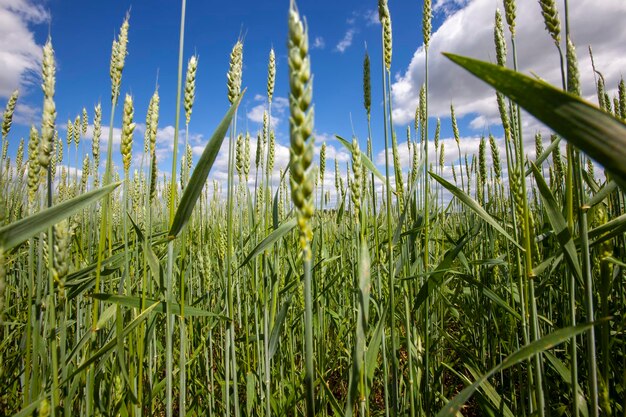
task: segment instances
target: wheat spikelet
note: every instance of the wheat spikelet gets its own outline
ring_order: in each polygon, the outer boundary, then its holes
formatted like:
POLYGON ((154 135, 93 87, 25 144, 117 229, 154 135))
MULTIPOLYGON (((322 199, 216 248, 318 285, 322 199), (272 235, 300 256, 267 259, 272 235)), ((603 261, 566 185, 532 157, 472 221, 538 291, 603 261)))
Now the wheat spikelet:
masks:
POLYGON ((242 74, 243 52, 243 45, 241 41, 237 41, 231 52, 230 59, 230 66, 227 75, 228 98, 230 103, 233 104, 239 96, 241 92, 242 74))
POLYGON ((55 127, 56 113, 56 109, 53 97, 55 92, 55 73, 56 69, 54 55, 54 51, 49 37, 43 49, 42 73, 43 75, 43 82, 42 87, 44 94, 44 102, 42 118, 42 125, 40 145, 38 156, 40 165, 45 169, 49 167, 52 150, 52 143, 55 127))
POLYGON ((496 50, 497 64, 503 67, 506 66, 506 58, 507 52, 506 47, 506 43, 504 35, 504 31, 501 13, 500 13, 499 9, 496 9, 495 16, 494 39, 496 50))
POLYGON ((308 51, 308 32, 292 2, 289 14, 288 58, 290 85, 290 180, 292 200, 297 211, 298 225, 300 232, 300 243, 306 257, 311 258, 309 243, 312 238, 312 229, 309 221, 313 214, 314 210, 312 195, 314 184, 314 171, 309 169, 313 159, 313 141, 310 137, 313 130, 313 110, 311 106, 312 92, 312 84, 308 51))
POLYGON ((77 115, 75 119, 74 124, 73 130, 74 134, 73 140, 76 148, 77 149, 80 142, 81 134, 81 119, 79 115, 77 115))
POLYGON ((371 86, 370 63, 370 59, 367 50, 364 57, 363 66, 363 91, 364 97, 363 101, 367 116, 369 121, 371 110, 371 86))
POLYGON ((186 119, 186 124, 189 125, 193 106, 195 98, 195 81, 198 62, 198 59, 196 55, 193 55, 189 60, 187 67, 186 79, 185 83, 184 102, 185 115, 186 119))
POLYGON ((392 37, 391 20, 387 2, 387 0, 379 0, 378 4, 379 18, 382 25, 383 31, 383 53, 386 71, 390 70, 392 54, 392 37))
POLYGON ((126 94, 124 102, 124 109, 122 125, 121 150, 125 175, 127 176, 132 158, 132 151, 133 135, 135 124, 133 121, 134 110, 132 97, 128 94, 126 94))
POLYGON ((546 29, 547 30, 557 46, 559 45, 560 41, 560 21, 556 4, 554 0, 539 0, 546 29))
POLYGON ((268 102, 271 103, 273 99, 275 84, 276 67, 275 58, 275 53, 272 47, 269 54, 268 71, 267 86, 267 90, 268 102))
POLYGON ((567 36, 566 59, 567 57, 567 88, 568 92, 575 95, 580 96, 580 76, 578 67, 578 63, 575 49, 574 45, 569 36, 567 36))
POLYGON ((504 0, 505 17, 510 31, 512 39, 515 37, 515 29, 516 9, 516 5, 515 0, 504 0))
POLYGON ((432 29, 432 17, 431 0, 423 0, 423 18, 422 23, 423 39, 425 47, 428 48, 432 29))
POLYGON ((110 77, 112 86, 111 95, 111 99, 113 103, 116 103, 120 93, 121 79, 127 53, 128 34, 129 24, 129 15, 127 14, 119 32, 118 38, 113 40, 112 51, 110 65, 110 77))
MULTIPOLYGON (((2 139, 5 140, 10 130, 12 123, 13 116, 15 109, 19 93, 16 89, 11 95, 6 105, 5 110, 3 114, 2 131, 2 139)), ((3 151, 3 159, 7 158, 3 151)))
POLYGON ((361 193, 363 176, 362 176, 361 155, 357 138, 354 136, 352 142, 352 162, 353 180, 351 183, 351 197, 355 212, 355 218, 358 225, 359 222, 359 216, 361 204, 361 193))

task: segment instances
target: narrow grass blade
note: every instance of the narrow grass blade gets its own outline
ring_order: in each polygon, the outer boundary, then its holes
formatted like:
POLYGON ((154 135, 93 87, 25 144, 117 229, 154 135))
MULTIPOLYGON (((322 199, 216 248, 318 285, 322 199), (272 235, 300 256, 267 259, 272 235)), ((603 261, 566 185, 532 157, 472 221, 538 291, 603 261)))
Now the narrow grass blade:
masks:
MULTIPOLYGON (((360 151, 362 163, 381 181, 385 182, 385 178, 376 167, 366 154, 360 151)), ((347 141, 343 138, 335 134, 336 139, 350 152, 352 152, 352 144, 347 141)))
POLYGON ((297 222, 296 218, 292 218, 280 226, 271 233, 251 251, 241 264, 239 268, 243 267, 245 265, 265 250, 269 248, 277 241, 282 237, 290 232, 296 226, 297 222))
POLYGON ((415 299, 414 306, 414 311, 417 311, 422 304, 442 283, 445 273, 449 268, 467 243, 473 236, 473 234, 466 234, 454 248, 446 252, 443 259, 431 274, 421 288, 415 299))
POLYGON ((278 347, 278 343, 283 326, 287 315, 290 304, 291 297, 289 297, 282 305, 272 327, 269 342, 269 354, 270 360, 276 352, 278 347))
MULTIPOLYGON (((160 278, 160 266, 158 258, 154 252, 151 245, 149 243, 142 246, 145 249, 147 257, 147 262, 149 266, 152 273, 153 278, 155 282, 159 282, 160 278)), ((138 239, 141 243, 146 243, 143 234, 132 218, 129 213, 128 216, 137 235, 138 239)))
POLYGON ((557 330, 521 348, 506 358, 498 365, 490 370, 479 378, 471 385, 462 390, 460 393, 445 405, 435 417, 448 417, 455 416, 479 387, 493 375, 533 356, 545 350, 550 349, 570 339, 574 336, 586 331, 590 329, 602 321, 578 325, 557 330))
MULTIPOLYGON (((96 293, 91 297, 104 301, 110 302, 129 307, 136 308, 141 308, 141 297, 126 296, 111 294, 96 293)), ((193 307, 188 305, 184 305, 185 317, 213 317, 228 320, 228 318, 224 316, 193 307)), ((159 301, 151 299, 146 299, 147 308, 156 304, 155 311, 161 313, 165 313, 166 305, 165 301, 159 301)), ((181 315, 181 308, 180 304, 173 303, 169 303, 170 311, 173 315, 181 315)))
MULTIPOLYGON (((502 417, 515 417, 515 416, 510 409, 506 404, 493 386, 488 381, 484 381, 482 385, 482 389, 484 396, 488 398, 495 408, 500 412, 502 417)), ((474 368, 467 364, 465 366, 475 379, 479 378, 479 373, 474 368)))
MULTIPOLYGON (((117 344, 117 337, 110 340, 90 357, 87 359, 68 376, 62 383, 63 384, 69 380, 74 376, 78 374, 100 358, 109 353, 117 344)), ((156 306, 155 304, 147 308, 124 328, 123 332, 118 336, 124 338, 138 326, 141 322, 145 320, 156 306)))
POLYGON ((563 250, 566 260, 579 282, 582 282, 582 271, 575 245, 565 219, 562 214, 557 202, 537 167, 533 163, 531 166, 547 215, 548 219, 563 250))
POLYGON ((615 180, 611 180, 603 186, 584 206, 583 209, 588 209, 600 203, 605 200, 607 196, 611 194, 617 187, 615 180))
POLYGON ((443 54, 448 58, 503 93, 568 141, 582 150, 605 167, 613 175, 620 186, 626 189, 626 125, 618 119, 575 96, 561 91, 542 81, 537 80, 506 68, 477 60, 452 54, 443 54))
POLYGON ((180 232, 191 216, 197 200, 201 193, 213 164, 217 156, 236 110, 246 90, 244 90, 230 108, 220 123, 207 144, 194 170, 181 198, 181 200, 175 214, 174 219, 169 232, 170 239, 175 238, 180 232))
POLYGON ((463 191, 436 174, 432 172, 429 172, 430 175, 475 213, 516 246, 519 250, 524 251, 524 249, 516 242, 514 238, 507 233, 493 217, 489 215, 485 209, 480 206, 481 205, 463 191))
POLYGON ((72 215, 108 194, 121 184, 121 182, 117 182, 78 196, 20 220, 0 228, 0 246, 6 250, 10 249, 46 230, 47 228, 72 215))

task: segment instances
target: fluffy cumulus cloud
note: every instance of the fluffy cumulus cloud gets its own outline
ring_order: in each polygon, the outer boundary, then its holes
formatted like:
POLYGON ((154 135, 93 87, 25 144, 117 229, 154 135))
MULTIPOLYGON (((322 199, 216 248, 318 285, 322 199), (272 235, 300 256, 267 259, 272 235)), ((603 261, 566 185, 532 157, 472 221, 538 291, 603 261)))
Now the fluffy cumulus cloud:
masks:
MULTIPOLYGON (((258 94, 254 97, 254 101, 258 103, 251 108, 246 114, 248 119, 253 122, 261 124, 263 121, 263 115, 267 108, 266 97, 258 94)), ((284 116, 289 103, 287 98, 281 97, 273 97, 272 108, 271 125, 276 126, 280 124, 284 116)))
MULTIPOLYGON (((454 104, 457 116, 471 115, 470 126, 477 129, 499 122, 495 98, 493 90, 446 59, 440 52, 450 52, 489 61, 496 62, 493 35, 495 9, 501 4, 492 0, 437 0, 433 9, 451 13, 432 35, 429 53, 429 108, 431 115, 445 117, 449 115, 450 103, 454 104)), ((595 89, 594 77, 588 52, 588 46, 592 46, 596 68, 604 74, 608 88, 613 90, 626 68, 626 56, 623 52, 626 44, 626 3, 622 0, 580 0, 570 6, 570 22, 573 40, 577 47, 583 95, 592 100, 595 89)), ((552 40, 545 29, 539 5, 536 0, 517 0, 517 29, 516 44, 520 71, 526 74, 535 74, 555 85, 561 85, 559 56, 552 40)), ((424 80, 425 51, 421 46, 415 53, 408 67, 397 74, 393 85, 394 119, 399 125, 408 123, 413 119, 418 101, 419 90, 424 80)), ((564 10, 559 10, 562 18, 564 10)))
POLYGON ((14 89, 28 86, 37 80, 42 54, 41 46, 36 43, 30 25, 46 23, 49 19, 49 15, 42 6, 28 0, 0 0, 0 97, 8 97, 14 89))

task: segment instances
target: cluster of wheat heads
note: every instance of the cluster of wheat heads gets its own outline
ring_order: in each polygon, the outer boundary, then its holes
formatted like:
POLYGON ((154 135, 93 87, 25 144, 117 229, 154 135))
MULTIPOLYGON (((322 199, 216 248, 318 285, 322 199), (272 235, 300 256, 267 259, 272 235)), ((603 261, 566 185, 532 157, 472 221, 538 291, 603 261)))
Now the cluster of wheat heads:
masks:
MULTIPOLYGON (((277 67, 274 49, 269 50, 266 110, 259 133, 237 127, 236 109, 243 96, 244 42, 237 40, 229 58, 226 92, 231 106, 194 166, 187 133, 192 121, 198 56, 191 56, 183 73, 184 0, 181 24, 176 129, 178 133, 181 102, 185 113, 185 145, 179 156, 176 137, 170 177, 159 177, 156 145, 161 100, 156 90, 148 103, 138 103, 125 90, 122 76, 129 44, 129 15, 124 20, 112 47, 110 128, 103 173, 101 167, 102 104, 94 106, 92 152, 81 156, 78 144, 86 136, 89 114, 85 107, 67 126, 66 142, 59 137, 55 106, 55 62, 51 39, 44 46, 42 68, 44 100, 41 126, 32 126, 27 142, 21 139, 13 161, 7 152, 18 91, 9 98, 3 115, 0 172, 0 414, 25 416, 256 415, 437 415, 571 416, 626 415, 626 274, 626 221, 622 170, 596 136, 606 136, 623 146, 626 115, 626 87, 622 80, 613 99, 598 69, 596 107, 578 100, 580 89, 576 52, 566 23, 563 35, 555 1, 542 0, 536 9, 560 55, 563 93, 526 79, 526 95, 516 93, 515 82, 499 86, 497 79, 517 80, 515 0, 505 0, 493 23, 497 65, 488 66, 459 57, 450 57, 476 74, 490 74, 503 128, 503 139, 481 138, 477 156, 461 154, 461 137, 453 106, 449 117, 455 142, 440 140, 441 120, 431 135, 429 109, 428 59, 413 126, 406 127, 410 169, 401 167, 390 91, 392 63, 392 6, 379 0, 383 112, 372 114, 372 61, 366 51, 362 68, 365 141, 338 139, 352 156, 345 173, 335 159, 335 205, 325 184, 327 148, 324 142, 315 158, 312 68, 306 22, 292 1, 288 13, 289 129, 290 165, 275 167, 276 135, 271 120, 277 67), (517 103, 532 112, 536 107, 556 133, 548 138, 522 130, 522 113, 517 103), (206 182, 224 137, 228 136, 228 182, 206 182), (131 167, 135 126, 142 104, 147 105, 143 153, 139 167, 131 167), (547 99, 577 107, 568 115, 578 123, 573 130, 540 104, 547 99), (122 173, 113 165, 113 125, 120 106, 122 173), (385 146, 385 171, 373 165, 374 147, 385 146), (534 135, 536 159, 528 159, 523 137, 534 135), (383 132, 371 131, 371 117, 382 119, 383 132), (445 152, 459 155, 451 166, 445 167, 445 152), (612 130, 593 131, 608 123, 612 130), (433 145, 435 160, 427 158, 433 145)), ((431 1, 424 0, 422 26, 426 56, 431 35, 431 1)))

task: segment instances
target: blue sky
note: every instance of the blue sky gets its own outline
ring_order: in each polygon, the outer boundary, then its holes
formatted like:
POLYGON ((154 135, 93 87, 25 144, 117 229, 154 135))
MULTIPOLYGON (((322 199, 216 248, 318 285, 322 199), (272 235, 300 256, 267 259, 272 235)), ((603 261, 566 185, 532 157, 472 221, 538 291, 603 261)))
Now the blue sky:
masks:
MULTIPOLYGON (((65 137, 64 124, 86 108, 91 120, 95 103, 102 102, 104 125, 108 125, 110 104, 109 62, 112 42, 127 11, 130 10, 129 52, 123 74, 122 91, 133 95, 138 126, 135 136, 136 155, 141 152, 146 108, 158 79, 161 107, 158 143, 161 170, 168 172, 173 138, 180 15, 180 2, 170 0, 96 1, 52 0, 0 0, 0 103, 3 107, 12 90, 19 87, 22 95, 10 137, 10 155, 14 155, 20 137, 27 137, 29 123, 38 124, 42 98, 39 86, 40 47, 51 34, 57 61, 56 102, 60 137, 65 137)), ((238 125, 256 135, 265 102, 268 52, 273 45, 278 60, 274 111, 278 143, 276 169, 284 167, 288 159, 286 38, 288 1, 265 0, 212 3, 204 1, 188 0, 184 55, 185 63, 194 52, 199 55, 196 96, 190 128, 191 143, 197 156, 228 107, 225 84, 230 50, 241 34, 244 40, 243 86, 248 89, 239 111, 238 125)), ((316 146, 326 139, 329 148, 328 179, 333 179, 334 156, 345 166, 348 156, 332 135, 351 136, 353 127, 364 149, 367 129, 362 100, 362 61, 366 42, 372 61, 372 122, 376 163, 383 164, 381 73, 380 68, 380 26, 377 22, 376 1, 334 0, 301 0, 298 7, 308 21, 314 88, 316 146)), ((493 61, 493 17, 496 6, 502 8, 501 0, 435 0, 431 57, 431 126, 434 130, 434 117, 442 117, 442 139, 450 141, 449 105, 454 102, 459 117, 464 152, 473 153, 482 134, 501 135, 493 92, 442 58, 439 52, 450 51, 493 61)), ((597 65, 603 73, 612 92, 626 66, 626 28, 626 3, 622 0, 581 0, 571 3, 570 18, 579 54, 584 94, 591 98, 595 87, 586 49, 592 44, 597 65)), ((389 0, 393 26, 393 60, 392 67, 395 126, 400 144, 406 141, 406 124, 410 124, 423 78, 422 1, 389 0)), ((537 0, 518 0, 518 51, 521 71, 535 73, 553 83, 559 83, 558 56, 549 35, 544 30, 537 0)), ((225 157, 218 157, 212 176, 218 180, 224 177, 225 157)), ((542 126, 527 116, 524 123, 530 139, 542 126)), ((449 141, 447 164, 456 163, 449 141)), ((89 138, 84 139, 85 151, 90 149, 89 138)), ((115 159, 119 161, 119 146, 115 146, 115 159)), ((401 161, 408 167, 408 154, 401 161)))

